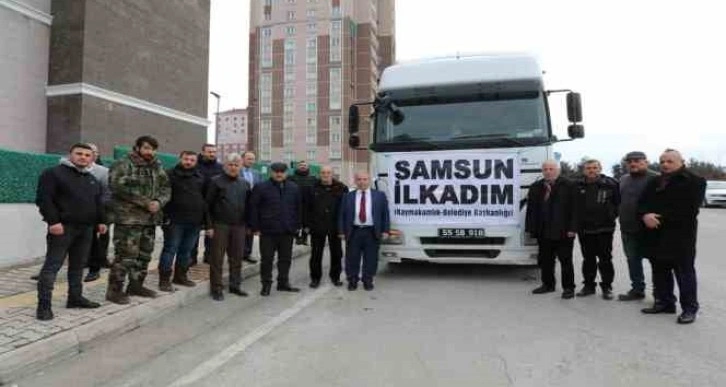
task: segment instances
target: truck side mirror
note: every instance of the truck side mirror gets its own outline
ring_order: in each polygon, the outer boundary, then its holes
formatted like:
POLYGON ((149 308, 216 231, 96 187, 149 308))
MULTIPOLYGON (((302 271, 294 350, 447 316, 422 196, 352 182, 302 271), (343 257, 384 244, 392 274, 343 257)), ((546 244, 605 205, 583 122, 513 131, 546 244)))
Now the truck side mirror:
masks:
POLYGON ((360 137, 356 134, 351 134, 348 140, 349 147, 354 148, 358 148, 360 145, 360 137))
POLYGON ((405 117, 403 112, 397 107, 393 104, 391 104, 391 108, 390 119, 394 126, 398 126, 399 125, 404 121, 405 117))
POLYGON ((571 123, 577 123, 582 122, 582 110, 581 97, 579 93, 571 92, 567 94, 567 106, 568 118, 571 123))
POLYGON ((579 124, 572 124, 568 126, 568 134, 571 139, 575 139, 584 138, 584 126, 579 124))
MULTIPOLYGON (((348 130, 350 134, 358 133, 359 128, 359 111, 358 106, 354 105, 349 106, 348 119, 348 130)), ((351 138, 352 140, 352 135, 351 138)))

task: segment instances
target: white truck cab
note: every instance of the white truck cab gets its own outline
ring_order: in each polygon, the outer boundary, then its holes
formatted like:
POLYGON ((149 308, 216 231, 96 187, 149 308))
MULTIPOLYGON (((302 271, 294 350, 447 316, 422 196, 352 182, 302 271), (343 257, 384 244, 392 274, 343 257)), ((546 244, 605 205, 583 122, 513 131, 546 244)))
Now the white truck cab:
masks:
POLYGON ((536 59, 528 54, 492 54, 461 57, 423 60, 393 65, 385 69, 380 80, 376 100, 352 105, 349 111, 349 146, 359 148, 358 126, 360 105, 373 105, 370 173, 376 188, 387 194, 391 221, 391 237, 381 243, 381 254, 389 263, 410 260, 443 263, 536 264, 536 242, 524 233, 527 191, 530 185, 540 177, 541 163, 553 157, 552 145, 557 141, 551 126, 548 101, 550 93, 567 92, 568 117, 571 123, 568 129, 570 139, 584 137, 580 95, 567 90, 546 91, 543 84, 542 71, 536 59))

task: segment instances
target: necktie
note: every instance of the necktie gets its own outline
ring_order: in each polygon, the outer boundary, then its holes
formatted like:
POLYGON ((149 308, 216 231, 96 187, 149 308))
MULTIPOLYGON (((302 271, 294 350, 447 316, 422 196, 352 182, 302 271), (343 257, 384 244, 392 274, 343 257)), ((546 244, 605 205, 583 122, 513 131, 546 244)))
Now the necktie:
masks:
POLYGON ((361 191, 360 207, 359 214, 359 219, 361 223, 362 224, 366 223, 367 218, 366 215, 367 214, 366 209, 366 193, 365 191, 361 191))
POLYGON ((546 203, 549 199, 551 194, 552 188, 552 183, 548 181, 545 181, 545 191, 544 200, 546 203))

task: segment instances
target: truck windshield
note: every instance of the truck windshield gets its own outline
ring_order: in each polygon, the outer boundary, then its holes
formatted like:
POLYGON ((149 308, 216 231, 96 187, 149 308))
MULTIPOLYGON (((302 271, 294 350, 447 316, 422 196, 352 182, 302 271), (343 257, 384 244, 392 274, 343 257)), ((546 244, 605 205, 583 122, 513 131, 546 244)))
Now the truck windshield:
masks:
POLYGON ((403 151, 437 149, 460 149, 513 147, 538 145, 548 142, 550 137, 549 119, 543 93, 537 91, 470 96, 472 97, 410 99, 394 101, 406 117, 400 125, 394 125, 389 118, 389 112, 381 109, 376 113, 374 139, 371 149, 375 151, 403 151))

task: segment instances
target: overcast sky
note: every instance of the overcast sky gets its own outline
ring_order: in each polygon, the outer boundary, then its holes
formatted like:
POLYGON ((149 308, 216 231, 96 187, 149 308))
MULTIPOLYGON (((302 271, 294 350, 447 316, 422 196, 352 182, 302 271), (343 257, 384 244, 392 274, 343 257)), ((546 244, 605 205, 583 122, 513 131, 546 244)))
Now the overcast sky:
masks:
MULTIPOLYGON (((697 157, 726 165, 726 127, 723 116, 726 112, 726 58, 723 47, 726 26, 719 2, 698 1, 682 2, 640 0, 636 1, 613 0, 605 2, 548 0, 518 0, 494 1, 472 0, 396 0, 396 48, 398 61, 461 53, 497 51, 529 51, 538 55, 546 72, 545 83, 547 88, 568 88, 582 92, 586 139, 556 145, 565 160, 576 161, 585 156, 601 158, 607 166, 615 162, 627 151, 640 149, 654 159, 667 147, 679 148, 686 157, 697 157)), ((210 90, 222 94, 221 110, 247 106, 249 0, 212 0, 210 90)), ((555 135, 566 138, 564 98, 553 97, 551 105, 555 135)), ((216 108, 216 101, 210 98, 210 118, 216 108)))

